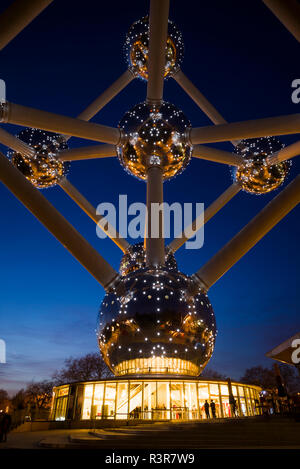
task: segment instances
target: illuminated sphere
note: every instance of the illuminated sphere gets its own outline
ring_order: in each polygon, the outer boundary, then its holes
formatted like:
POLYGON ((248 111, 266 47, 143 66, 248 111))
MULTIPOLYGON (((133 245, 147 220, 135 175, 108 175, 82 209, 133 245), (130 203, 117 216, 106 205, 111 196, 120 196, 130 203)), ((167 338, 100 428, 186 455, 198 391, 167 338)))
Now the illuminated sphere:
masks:
POLYGON ((54 186, 67 174, 69 167, 69 163, 61 162, 56 156, 59 151, 67 149, 68 147, 64 139, 61 135, 33 128, 26 128, 19 133, 18 138, 35 149, 35 156, 29 157, 15 151, 9 151, 8 155, 11 161, 34 186, 40 189, 54 186))
MULTIPOLYGON (((144 79, 148 79, 148 68, 147 70, 149 51, 149 22, 148 15, 132 24, 127 34, 124 46, 124 50, 127 61, 130 68, 136 75, 144 79)), ((169 20, 168 23, 168 33, 166 49, 165 77, 168 77, 175 73, 179 69, 183 59, 184 51, 184 47, 182 35, 173 22, 169 20)))
POLYGON ((266 158, 281 149, 285 146, 275 137, 261 137, 263 138, 249 139, 242 140, 237 146, 235 152, 244 158, 244 163, 234 170, 234 176, 236 180, 246 192, 257 194, 264 194, 276 189, 283 183, 288 174, 291 163, 288 160, 271 166, 267 164, 266 158))
POLYGON ((198 376, 208 362, 212 354, 215 342, 216 328, 214 312, 207 296, 199 286, 189 277, 175 270, 145 268, 132 273, 122 278, 116 290, 106 294, 101 305, 99 313, 97 334, 99 346, 104 360, 115 375, 140 374, 165 374, 198 376))
MULTIPOLYGON (((135 271, 146 267, 146 253, 144 248, 144 244, 142 242, 130 246, 122 257, 119 270, 121 275, 125 276, 135 271)), ((177 263, 173 254, 168 248, 166 248, 165 263, 166 267, 170 270, 177 270, 177 263)))
POLYGON ((163 170, 163 176, 165 180, 169 179, 182 172, 190 161, 192 150, 192 146, 186 142, 186 130, 190 127, 190 123, 183 113, 172 104, 164 102, 159 106, 153 106, 144 102, 137 105, 125 114, 118 125, 124 132, 124 142, 117 147, 118 155, 120 162, 127 171, 140 179, 145 180, 148 168, 152 166, 160 166, 163 170))

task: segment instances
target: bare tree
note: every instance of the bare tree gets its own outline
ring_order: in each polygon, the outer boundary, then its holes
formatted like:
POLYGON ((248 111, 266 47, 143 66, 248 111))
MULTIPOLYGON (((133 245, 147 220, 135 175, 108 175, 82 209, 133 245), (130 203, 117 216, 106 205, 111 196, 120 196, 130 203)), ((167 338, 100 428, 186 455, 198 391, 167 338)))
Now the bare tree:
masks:
POLYGON ((26 394, 24 389, 21 389, 12 397, 11 402, 14 410, 21 410, 25 409, 27 405, 27 401, 26 394))
POLYGON ((8 394, 6 390, 0 389, 0 410, 5 410, 9 403, 9 398, 8 394))
POLYGON ((227 379, 226 375, 224 375, 215 370, 209 368, 205 368, 201 375, 201 377, 208 379, 217 380, 221 380, 225 381, 227 379))
POLYGON ((56 371, 52 377, 56 385, 81 381, 97 380, 112 376, 102 358, 98 353, 91 353, 79 358, 75 358, 71 357, 65 360, 65 367, 60 370, 56 371))
POLYGON ((52 381, 44 381, 40 382, 33 382, 28 385, 25 391, 28 402, 31 406, 35 406, 39 410, 43 409, 47 409, 51 406, 52 391, 54 384, 52 381))
MULTIPOLYGON (((267 368, 260 366, 256 366, 245 370, 245 374, 240 379, 240 381, 248 384, 252 384, 260 386, 266 389, 273 389, 277 388, 277 383, 275 373, 272 367, 271 368, 267 368)), ((286 365, 279 365, 280 371, 283 381, 289 392, 294 392, 299 390, 300 386, 299 379, 294 368, 286 365)))

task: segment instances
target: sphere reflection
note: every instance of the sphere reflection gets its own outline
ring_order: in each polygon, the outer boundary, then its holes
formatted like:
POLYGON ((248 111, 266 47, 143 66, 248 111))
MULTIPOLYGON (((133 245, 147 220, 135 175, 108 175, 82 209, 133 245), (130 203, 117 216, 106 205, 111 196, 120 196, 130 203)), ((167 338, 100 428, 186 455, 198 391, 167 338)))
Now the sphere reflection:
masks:
POLYGON ((146 179, 148 167, 157 165, 161 167, 163 171, 163 176, 165 180, 173 177, 182 172, 190 161, 192 151, 192 147, 186 140, 186 132, 190 123, 183 113, 172 104, 164 102, 159 106, 154 106, 144 103, 136 105, 133 109, 126 113, 120 122, 119 127, 124 131, 125 143, 118 146, 118 156, 121 163, 129 173, 141 179, 146 179))
POLYGON ((177 271, 172 271, 165 268, 160 270, 150 269, 142 269, 128 275, 122 279, 117 291, 115 290, 106 295, 100 307, 98 329, 98 343, 105 362, 116 375, 129 374, 162 373, 198 376, 211 357, 215 343, 216 327, 213 309, 206 294, 197 286, 195 291, 195 285, 191 278, 177 271))
POLYGON ((62 135, 33 128, 26 128, 19 133, 18 138, 30 146, 34 148, 35 152, 34 156, 29 157, 15 151, 9 151, 8 156, 11 160, 12 164, 36 187, 40 189, 55 186, 67 174, 69 167, 69 163, 62 162, 56 156, 59 151, 67 149, 68 147, 62 135))
POLYGON ((236 148, 236 153, 244 158, 244 163, 237 168, 234 175, 236 181, 241 185, 242 189, 249 193, 260 194, 266 193, 277 189, 284 181, 288 174, 291 163, 286 161, 272 165, 267 165, 267 157, 285 147, 276 137, 262 137, 262 138, 242 140, 236 148))

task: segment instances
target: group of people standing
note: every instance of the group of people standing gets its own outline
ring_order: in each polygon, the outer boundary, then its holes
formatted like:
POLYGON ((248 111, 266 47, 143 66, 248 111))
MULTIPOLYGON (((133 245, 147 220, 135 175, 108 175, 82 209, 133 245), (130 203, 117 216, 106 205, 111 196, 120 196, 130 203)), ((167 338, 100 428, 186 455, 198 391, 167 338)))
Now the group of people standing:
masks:
MULTIPOLYGON (((216 411, 216 405, 214 401, 215 400, 211 400, 210 405, 209 402, 206 400, 205 399, 204 408, 206 416, 207 419, 212 418, 217 418, 216 411)), ((233 398, 231 398, 230 401, 231 417, 236 417, 237 415, 237 407, 236 400, 233 398)))
POLYGON ((216 418, 216 406, 214 401, 212 399, 210 403, 210 405, 207 400, 205 400, 204 407, 205 412, 206 416, 206 418, 210 418, 212 415, 212 418, 216 418), (210 416, 210 412, 211 410, 211 414, 210 416))

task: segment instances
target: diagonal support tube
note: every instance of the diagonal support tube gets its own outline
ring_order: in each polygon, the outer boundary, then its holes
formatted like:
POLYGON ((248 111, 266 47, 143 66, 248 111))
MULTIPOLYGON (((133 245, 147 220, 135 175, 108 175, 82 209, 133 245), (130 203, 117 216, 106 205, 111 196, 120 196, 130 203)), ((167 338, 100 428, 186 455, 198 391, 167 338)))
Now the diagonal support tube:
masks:
POLYGON ((218 125, 193 128, 190 131, 190 140, 192 144, 209 143, 215 142, 228 141, 268 136, 287 135, 289 134, 300 133, 300 113, 298 114, 294 114, 268 118, 253 120, 218 125))
MULTIPOLYGON (((129 69, 128 69, 110 86, 98 97, 84 110, 76 117, 84 121, 88 121, 94 117, 105 105, 109 102, 130 83, 135 77, 133 72, 129 69)), ((64 140, 68 141, 71 137, 66 135, 64 140)))
POLYGON ((274 165, 292 158, 296 156, 300 155, 300 141, 295 142, 295 143, 285 147, 277 152, 269 156, 266 161, 268 165, 274 165))
POLYGON ((300 42, 300 5, 298 0, 263 0, 264 3, 283 24, 294 37, 300 42))
POLYGON ((29 157, 33 157, 35 153, 34 148, 29 145, 28 145, 17 137, 9 133, 0 127, 0 143, 16 151, 16 152, 20 153, 29 157))
POLYGON ((238 193, 240 192, 241 188, 237 183, 233 183, 229 188, 220 195, 204 212, 204 217, 200 216, 194 220, 190 226, 186 227, 184 231, 180 236, 175 238, 168 246, 172 251, 174 253, 189 239, 195 235, 195 227, 199 229, 205 224, 217 213, 238 193))
MULTIPOLYGON (((223 117, 217 110, 198 89, 188 78, 180 69, 173 75, 174 79, 199 107, 210 120, 216 125, 226 124, 227 122, 223 117)), ((231 142, 235 147, 239 142, 239 140, 232 140, 231 142)))
POLYGON ((86 147, 82 147, 65 150, 62 151, 57 154, 57 158, 62 161, 75 161, 80 160, 101 158, 110 157, 115 157, 117 154, 115 145, 104 144, 100 145, 93 145, 86 147))
POLYGON ((207 160, 224 164, 229 165, 238 166, 243 163, 243 159, 240 155, 202 145, 194 145, 192 156, 201 159, 207 160))
POLYGON ((78 115, 78 119, 85 120, 83 121, 88 121, 94 117, 105 105, 109 102, 130 83, 135 77, 133 73, 130 69, 127 69, 122 75, 97 98, 83 111, 78 115))
POLYGON ((165 71, 166 53, 166 47, 168 31, 169 0, 150 0, 149 29, 150 33, 149 42, 149 58, 147 66, 148 68, 147 96, 147 101, 151 104, 160 104, 163 98, 164 75, 165 71))
POLYGON ((172 76, 175 80, 191 98, 207 116, 214 124, 218 125, 228 123, 217 110, 196 87, 181 70, 179 70, 172 76))
POLYGON ((40 129, 69 135, 102 142, 114 144, 118 143, 120 139, 120 130, 116 128, 106 126, 94 123, 87 122, 77 119, 32 108, 6 102, 0 109, 0 122, 5 122, 23 126, 34 127, 40 129))
POLYGON ((55 208, 8 160, 1 152, 0 154, 0 180, 25 206, 57 239, 85 268, 106 290, 118 278, 118 274, 111 266, 55 208))
POLYGON ((147 180, 147 219, 145 236, 146 252, 146 261, 147 265, 157 267, 165 264, 164 230, 163 211, 163 173, 162 168, 153 166, 148 169, 147 180), (161 206, 161 210, 159 210, 159 206, 161 206))
POLYGON ((261 239, 297 205, 300 201, 300 174, 270 202, 231 240, 201 268, 194 274, 201 282, 206 291, 213 285, 261 239))
POLYGON ((59 184, 59 185, 79 207, 95 222, 120 249, 124 252, 130 247, 129 243, 123 238, 120 235, 110 224, 105 218, 105 217, 96 213, 96 209, 90 203, 65 177, 59 184), (98 223, 101 221, 105 221, 105 225, 98 223), (115 233, 115 236, 111 236, 111 233, 115 233))
POLYGON ((12 40, 37 16, 54 0, 16 0, 0 15, 0 51, 12 40))

